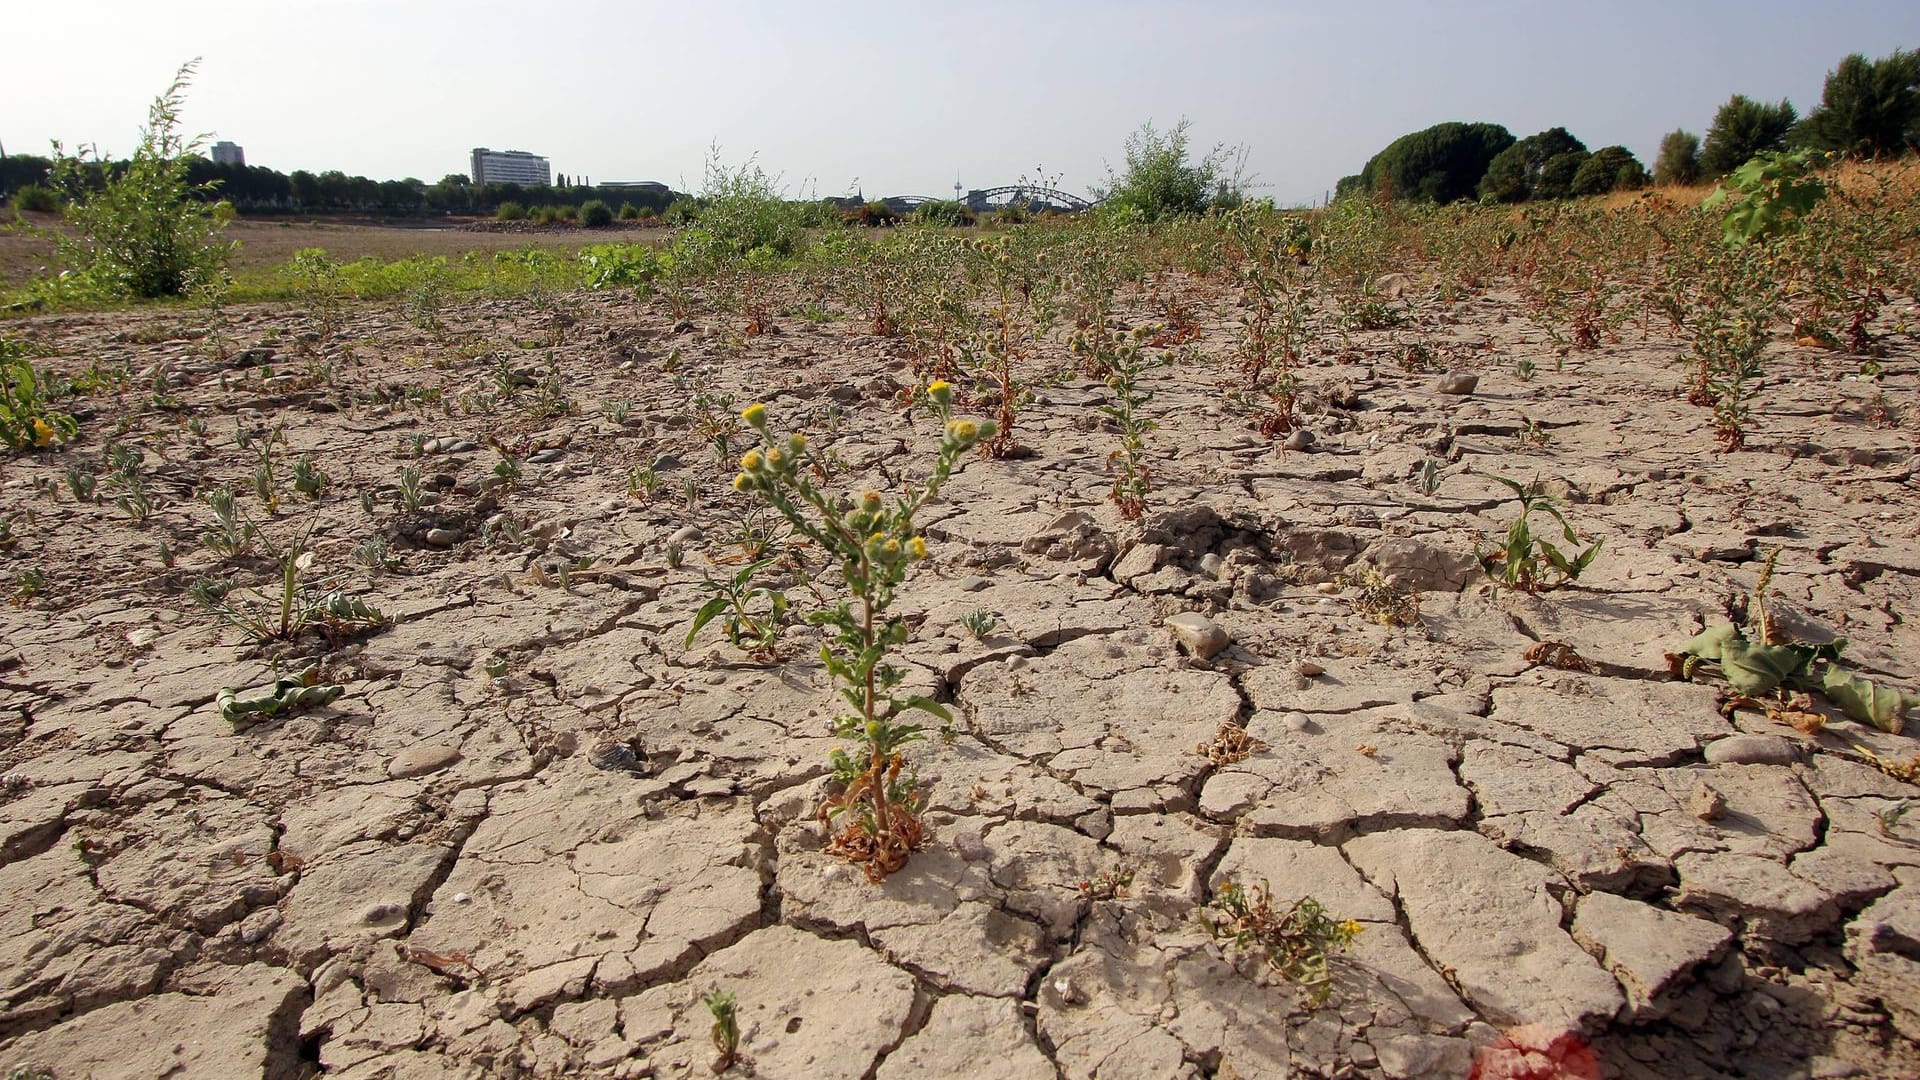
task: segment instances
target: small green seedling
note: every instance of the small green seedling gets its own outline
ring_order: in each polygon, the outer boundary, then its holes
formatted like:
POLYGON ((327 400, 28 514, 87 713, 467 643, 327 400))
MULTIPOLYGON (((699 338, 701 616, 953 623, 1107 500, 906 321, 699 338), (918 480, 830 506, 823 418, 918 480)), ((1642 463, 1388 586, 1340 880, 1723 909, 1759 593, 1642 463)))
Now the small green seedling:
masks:
POLYGON ((723 626, 730 642, 737 647, 757 655, 771 656, 788 603, 785 593, 767 586, 755 584, 754 577, 774 563, 774 559, 763 559, 740 568, 730 579, 720 580, 709 578, 700 583, 700 587, 713 595, 696 613, 682 646, 690 648, 700 630, 716 618, 726 616, 723 626), (768 611, 758 615, 749 609, 761 598, 768 602, 768 611))
POLYGON ((1490 474, 1481 474, 1512 490, 1520 500, 1520 514, 1509 527, 1503 547, 1476 553, 1486 573, 1500 583, 1531 594, 1579 578, 1601 550, 1599 540, 1583 550, 1578 547, 1583 542, 1558 507, 1557 500, 1543 491, 1538 480, 1524 485, 1510 479, 1490 474), (1531 516, 1536 511, 1545 512, 1561 525, 1561 536, 1569 547, 1565 552, 1556 543, 1534 534, 1531 516), (1558 574, 1558 580, 1549 580, 1549 574, 1558 574))
POLYGON ((960 624, 976 639, 983 639, 997 627, 998 621, 996 614, 982 609, 976 609, 960 617, 960 624))
POLYGON ((724 1073, 739 1060, 740 1035, 734 993, 715 988, 700 999, 713 1017, 710 1038, 719 1056, 711 1067, 715 1074, 724 1073))

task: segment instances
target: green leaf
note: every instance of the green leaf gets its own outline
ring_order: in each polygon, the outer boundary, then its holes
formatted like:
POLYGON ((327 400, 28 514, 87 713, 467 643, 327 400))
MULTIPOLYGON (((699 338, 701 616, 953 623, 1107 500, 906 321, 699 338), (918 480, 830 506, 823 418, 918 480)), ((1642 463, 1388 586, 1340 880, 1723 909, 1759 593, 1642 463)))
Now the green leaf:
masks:
POLYGON ((1729 624, 1710 627, 1690 640, 1683 646, 1682 653, 1718 663, 1721 658, 1723 648, 1729 641, 1742 640, 1739 628, 1729 624))
POLYGON ((951 723, 952 718, 951 712, 945 705, 924 696, 913 696, 900 702, 901 707, 918 710, 934 716, 945 722, 951 723))
POLYGON ((1748 696, 1756 697, 1772 692, 1783 682, 1800 671, 1807 662, 1807 654, 1792 646, 1754 645, 1739 637, 1735 637, 1722 644, 1719 661, 1723 672, 1734 689, 1748 696))
POLYGON ((1846 716, 1892 734, 1900 734, 1907 711, 1920 703, 1920 697, 1894 688, 1881 686, 1836 664, 1827 664, 1819 688, 1829 700, 1840 706, 1846 716))
POLYGON ((695 615, 692 625, 684 640, 683 648, 690 648, 700 630, 715 618, 725 612, 728 606, 728 599, 724 596, 715 596, 704 604, 695 615))

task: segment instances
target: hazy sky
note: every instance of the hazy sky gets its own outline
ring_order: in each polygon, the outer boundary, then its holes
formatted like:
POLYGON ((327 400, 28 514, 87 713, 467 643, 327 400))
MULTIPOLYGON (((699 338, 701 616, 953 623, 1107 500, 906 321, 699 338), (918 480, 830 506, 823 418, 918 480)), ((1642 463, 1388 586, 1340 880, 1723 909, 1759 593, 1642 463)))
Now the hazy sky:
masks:
POLYGON ((49 139, 95 143, 116 156, 132 146, 148 103, 184 59, 204 57, 185 112, 188 127, 243 144, 250 164, 428 180, 466 170, 468 148, 527 149, 550 157, 555 171, 601 179, 656 179, 697 189, 710 143, 736 164, 752 155, 797 194, 950 194, 956 179, 973 188, 1012 182, 1040 171, 1073 192, 1100 185, 1138 124, 1190 118, 1196 144, 1245 143, 1263 192, 1283 203, 1309 202, 1397 135, 1446 120, 1502 122, 1519 136, 1563 124, 1593 148, 1622 142, 1648 162, 1662 133, 1680 126, 1702 133, 1716 106, 1735 92, 1812 107, 1825 74, 1844 54, 1920 47, 1920 0, 1500 2, 1058 2, 950 4, 802 2, 619 3, 572 0, 509 4, 478 0, 77 0, 0 5, 0 141, 9 152, 46 153, 49 139))

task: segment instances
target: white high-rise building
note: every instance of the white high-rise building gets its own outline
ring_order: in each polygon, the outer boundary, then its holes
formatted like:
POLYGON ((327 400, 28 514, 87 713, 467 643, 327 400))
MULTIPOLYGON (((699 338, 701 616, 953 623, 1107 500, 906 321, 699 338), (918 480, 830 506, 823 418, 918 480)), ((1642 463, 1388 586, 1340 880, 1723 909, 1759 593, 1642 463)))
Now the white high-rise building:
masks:
POLYGON ((218 141, 211 147, 211 159, 215 164, 246 166, 244 148, 230 141, 218 141))
POLYGON ((477 186, 492 183, 508 183, 524 185, 546 185, 551 183, 551 167, 548 159, 525 151, 494 151, 481 146, 471 151, 471 170, 473 181, 477 186))

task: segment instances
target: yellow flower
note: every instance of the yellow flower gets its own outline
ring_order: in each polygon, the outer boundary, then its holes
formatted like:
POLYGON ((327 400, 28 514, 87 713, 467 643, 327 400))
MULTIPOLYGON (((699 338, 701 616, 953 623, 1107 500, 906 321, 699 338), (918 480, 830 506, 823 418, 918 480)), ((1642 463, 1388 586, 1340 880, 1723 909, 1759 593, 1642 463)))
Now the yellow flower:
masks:
POLYGON ((50 445, 54 436, 54 429, 43 419, 37 417, 32 420, 32 426, 34 434, 34 445, 38 447, 45 447, 50 445))
POLYGON ((954 420, 949 423, 948 430, 950 435, 961 442, 972 442, 978 437, 979 431, 978 425, 974 422, 969 420, 954 420))
POLYGON ((775 447, 766 451, 766 461, 769 466, 776 470, 782 468, 785 460, 785 456, 780 448, 775 447))
POLYGON ((1338 925, 1344 936, 1351 938, 1357 936, 1362 930, 1362 926, 1358 921, 1351 919, 1346 919, 1338 925))
POLYGON ((766 424, 766 406, 762 403, 753 403, 741 412, 741 418, 750 426, 756 429, 763 429, 766 424))
POLYGON ((752 478, 745 473, 739 473, 733 480, 733 488, 737 491, 745 492, 750 489, 752 482, 752 478))
POLYGON ((882 497, 877 491, 869 489, 863 492, 861 500, 861 508, 869 513, 876 512, 882 507, 882 497))
POLYGON ((937 404, 944 406, 950 401, 952 390, 951 384, 945 380, 934 380, 927 386, 927 396, 937 404))
POLYGON ((920 536, 914 536, 910 541, 909 547, 915 559, 925 560, 928 556, 928 550, 924 538, 920 536))
POLYGON ((741 468, 748 473, 758 472, 763 467, 764 461, 762 454, 758 449, 747 451, 741 460, 741 468))
POLYGON ((898 540, 894 539, 888 539, 883 546, 883 550, 886 556, 890 559, 896 559, 901 555, 902 547, 898 540))

